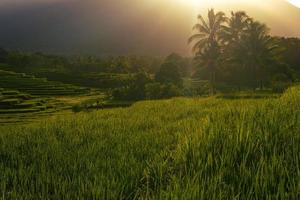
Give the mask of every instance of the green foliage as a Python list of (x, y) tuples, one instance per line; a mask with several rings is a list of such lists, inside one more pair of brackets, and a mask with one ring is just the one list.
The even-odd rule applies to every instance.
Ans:
[(292, 84), (288, 82), (274, 81), (272, 84), (272, 91), (276, 93), (282, 93), (286, 91)]
[(200, 79), (196, 79), (187, 78), (183, 79), (183, 92), (184, 96), (205, 96), (209, 95), (210, 88), (210, 84), (209, 81), (204, 80)]
[(83, 109), (82, 105), (78, 104), (76, 104), (72, 106), (72, 111), (75, 113), (81, 112)]
[(140, 73), (135, 74), (133, 78), (131, 83), (127, 86), (124, 86), (119, 88), (113, 89), (111, 94), (114, 100), (140, 100), (145, 99), (145, 85), (151, 81), (150, 77), (147, 73), (143, 72), (138, 72)]
[(182, 85), (181, 74), (180, 76), (179, 68), (176, 62), (172, 62), (166, 61), (168, 62), (163, 63), (160, 69), (156, 74), (155, 76), (155, 80), (163, 84), (167, 84), (170, 83), (175, 85), (180, 86)]
[(145, 86), (145, 91), (147, 100), (148, 99), (161, 99), (175, 97), (181, 96), (183, 95), (182, 90), (177, 85), (171, 84), (163, 84), (156, 82), (154, 83), (150, 83)]
[(89, 113), (80, 113), (75, 116), (65, 117), (46, 121), (38, 125), (24, 127), (0, 128), (0, 191), (2, 199), (208, 199), (299, 199), (300, 128), (299, 87), (288, 90), (280, 99), (242, 100), (227, 100), (211, 98), (181, 98), (159, 101), (140, 102), (129, 108), (98, 111)]
[(64, 56), (48, 55), (41, 53), (33, 53), (17, 51), (5, 51), (0, 49), (0, 70), (11, 71), (33, 75), (37, 77), (44, 77), (49, 80), (87, 87), (106, 89), (110, 89), (127, 86), (131, 83), (133, 75), (144, 71), (152, 74), (157, 72), (163, 60), (159, 57), (137, 56), (107, 56), (103, 57), (83, 56)]
[(252, 87), (253, 89), (267, 87), (271, 85), (272, 76), (283, 73), (289, 77), (289, 81), (294, 81), (293, 74), (297, 74), (290, 69), (296, 69), (298, 64), (297, 49), (299, 46), (299, 40), (290, 38), (288, 39), (271, 37), (269, 33), (270, 31), (267, 25), (261, 23), (250, 17), (244, 11), (231, 12), (231, 16), (225, 20), (223, 12), (215, 13), (212, 8), (208, 13), (207, 21), (201, 16), (198, 17), (199, 21), (194, 27), (196, 31), (194, 35), (189, 39), (189, 42), (195, 42), (193, 48), (197, 62), (199, 67), (201, 67), (198, 71), (198, 78), (200, 78), (211, 81), (212, 91), (216, 85), (215, 82), (225, 82), (231, 85), (235, 84), (239, 87)]
[(178, 71), (181, 77), (190, 77), (192, 73), (193, 69), (193, 63), (191, 59), (189, 58), (185, 58), (175, 53), (173, 53), (166, 57), (166, 58), (164, 62), (167, 63), (175, 63), (177, 66)]
[(276, 38), (279, 42), (280, 46), (283, 47), (283, 53), (282, 58), (285, 64), (286, 62), (291, 68), (295, 70), (299, 73), (300, 71), (300, 56), (299, 58), (300, 52), (300, 39), (298, 38)]

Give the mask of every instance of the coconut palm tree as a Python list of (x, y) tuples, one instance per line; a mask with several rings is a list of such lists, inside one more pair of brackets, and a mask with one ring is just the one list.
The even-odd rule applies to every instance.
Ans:
[(257, 21), (250, 21), (247, 25), (245, 30), (241, 33), (240, 41), (234, 51), (233, 56), (237, 62), (244, 66), (248, 69), (252, 76), (253, 87), (258, 87), (257, 83), (260, 82), (260, 86), (262, 87), (262, 81), (261, 77), (265, 68), (272, 63), (274, 63), (274, 61), (280, 52), (280, 48), (279, 47), (274, 40), (269, 34), (269, 29), (266, 25), (261, 23)]
[(209, 69), (210, 73), (211, 93), (214, 94), (215, 92), (215, 76), (217, 64), (219, 58), (221, 53), (221, 49), (220, 45), (221, 39), (220, 34), (222, 30), (222, 26), (226, 20), (225, 14), (223, 12), (219, 12), (215, 13), (214, 9), (210, 9), (208, 12), (208, 18), (206, 22), (201, 14), (198, 17), (199, 22), (192, 28), (197, 32), (189, 38), (188, 42), (190, 43), (194, 42), (193, 49), (194, 54), (195, 52), (195, 58), (201, 62), (201, 64)]
[(240, 90), (240, 84), (245, 81), (245, 75), (247, 78), (247, 73), (244, 73), (246, 67), (237, 62), (235, 62), (236, 57), (234, 56), (240, 44), (242, 36), (247, 29), (249, 23), (251, 23), (252, 19), (243, 11), (239, 11), (237, 12), (231, 12), (231, 16), (230, 17), (226, 19), (226, 24), (222, 26), (222, 30), (220, 34), (220, 35), (222, 42), (223, 47), (222, 62), (223, 63), (222, 67), (230, 72), (231, 76), (231, 81), (236, 83), (237, 85), (238, 83), (238, 87)]
[(222, 26), (222, 30), (221, 35), (223, 42), (227, 44), (232, 44), (238, 42), (239, 42), (243, 33), (247, 28), (248, 24), (251, 23), (252, 19), (243, 11), (240, 11), (236, 12), (231, 12), (231, 17), (227, 19), (227, 21), (226, 26)]

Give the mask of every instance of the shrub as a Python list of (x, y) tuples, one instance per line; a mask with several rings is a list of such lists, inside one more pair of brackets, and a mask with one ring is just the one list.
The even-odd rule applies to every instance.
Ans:
[(180, 96), (182, 95), (182, 91), (181, 90), (177, 85), (171, 84), (166, 84), (168, 85), (164, 85), (164, 96), (168, 98), (173, 97)]
[(282, 93), (288, 89), (291, 85), (291, 83), (289, 79), (289, 77), (287, 77), (287, 75), (280, 73), (282, 74), (277, 74), (273, 76), (272, 81), (272, 86), (271, 84), (273, 92)]
[(145, 85), (150, 82), (150, 78), (148, 74), (143, 72), (141, 72), (134, 75), (132, 83), (128, 86), (121, 87), (119, 88), (113, 89), (111, 94), (114, 100), (140, 100), (145, 99)]
[(167, 62), (163, 64), (160, 69), (156, 74), (155, 77), (156, 81), (161, 83), (164, 84), (168, 84), (170, 83), (178, 86), (182, 86), (182, 82), (179, 71), (178, 65), (174, 62)]
[(146, 98), (149, 99), (158, 99), (162, 98), (162, 84), (155, 82), (156, 83), (151, 83), (146, 85), (145, 88)]
[(286, 91), (291, 85), (292, 84), (288, 82), (276, 81), (277, 82), (272, 82), (272, 91), (278, 93), (282, 93)]
[(72, 111), (75, 113), (81, 112), (83, 109), (83, 107), (81, 105), (77, 104), (73, 106), (72, 107)]
[(111, 95), (114, 100), (126, 100), (130, 99), (130, 96), (132, 95), (129, 94), (130, 92), (128, 87), (124, 87), (120, 88), (117, 88), (112, 90)]
[(157, 83), (151, 83), (146, 85), (145, 88), (146, 98), (149, 99), (156, 99), (169, 98), (173, 97), (180, 96), (183, 94), (181, 89), (177, 86), (173, 84), (163, 84), (159, 83), (155, 82)]

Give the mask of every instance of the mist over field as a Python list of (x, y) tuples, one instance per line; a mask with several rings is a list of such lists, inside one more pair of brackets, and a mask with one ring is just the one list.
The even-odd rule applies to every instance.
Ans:
[[(44, 1), (32, 0), (2, 0), (0, 3), (0, 46), (4, 48), (52, 52), (59, 53), (67, 53), (120, 54), (165, 55), (171, 52), (177, 52), (184, 55), (190, 55), (190, 49), (185, 39), (191, 35), (191, 29), (198, 11), (203, 12), (207, 11), (209, 5), (201, 5), (199, 9), (193, 8), (182, 3), (178, 0), (145, 0), (141, 1), (133, 0), (48, 0)], [(247, 10), (250, 14), (267, 23), (272, 27), (272, 34), (279, 35), (300, 36), (300, 30), (295, 28), (299, 23), (300, 14), (299, 9), (292, 7), (284, 1), (267, 0), (259, 6), (252, 4), (242, 6), (238, 3), (230, 3), (230, 1), (225, 5), (215, 5), (216, 9), (226, 7), (226, 10)], [(279, 8), (284, 11), (278, 12)]]

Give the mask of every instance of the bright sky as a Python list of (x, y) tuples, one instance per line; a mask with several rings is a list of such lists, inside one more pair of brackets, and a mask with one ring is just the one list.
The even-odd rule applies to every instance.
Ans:
[[(65, 46), (69, 47), (79, 42), (88, 48), (94, 45), (96, 50), (101, 45), (101, 51), (106, 52), (118, 52), (121, 48), (123, 52), (137, 52), (159, 54), (163, 54), (172, 51), (183, 53), (189, 52), (189, 48), (187, 44), (187, 39), (192, 33), (191, 29), (197, 18), (196, 17), (199, 13), (206, 16), (208, 8), (215, 8), (216, 11), (223, 11), (225, 12), (242, 10), (247, 12), (250, 16), (268, 25), (271, 29), (273, 35), (297, 37), (300, 37), (300, 7), (300, 0), (0, 0), (0, 15), (6, 15), (0, 17), (0, 26), (4, 27), (0, 31), (0, 44), (15, 48), (22, 44), (26, 47), (35, 44), (32, 48), (38, 48), (43, 45), (47, 48), (60, 49), (61, 42), (68, 41)], [(39, 33), (33, 37), (32, 32)], [(77, 49), (83, 49), (78, 45)], [(55, 41), (57, 45), (53, 47)]]
[(189, 7), (188, 9), (193, 9), (196, 13), (200, 12), (200, 13), (204, 14), (208, 8), (214, 8), (217, 10), (227, 11), (236, 10), (245, 10), (249, 15), (254, 17), (267, 24), (271, 27), (273, 33), (279, 35), (300, 36), (300, 0), (166, 0), (169, 1), (176, 1), (184, 6)]
[[(283, 35), (300, 36), (300, 26), (300, 7), (300, 0), (83, 0), (86, 2), (97, 2), (99, 6), (104, 3), (128, 5), (132, 4), (136, 4), (140, 7), (149, 7), (153, 10), (153, 7), (160, 7), (164, 9), (168, 15), (170, 15), (167, 10), (173, 9), (178, 15), (185, 15), (190, 17), (189, 21), (195, 22), (197, 13), (205, 14), (208, 8), (214, 8), (217, 10), (227, 11), (236, 10), (245, 10), (252, 16), (268, 24), (272, 29), (274, 34)], [(18, 6), (22, 5), (50, 3), (65, 2), (73, 3), (79, 0), (0, 0), (0, 6), (7, 5), (13, 5)]]

